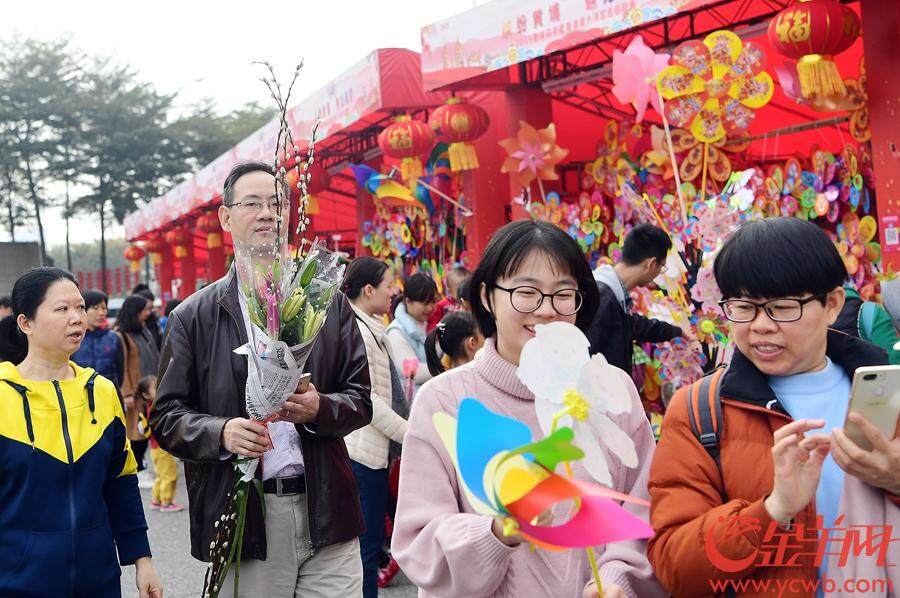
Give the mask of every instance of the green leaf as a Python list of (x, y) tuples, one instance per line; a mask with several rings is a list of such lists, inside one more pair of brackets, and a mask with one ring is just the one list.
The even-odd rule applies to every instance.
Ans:
[(306, 266), (301, 277), (301, 286), (305, 287), (308, 286), (313, 279), (317, 271), (318, 264), (317, 264), (316, 260), (311, 260)]

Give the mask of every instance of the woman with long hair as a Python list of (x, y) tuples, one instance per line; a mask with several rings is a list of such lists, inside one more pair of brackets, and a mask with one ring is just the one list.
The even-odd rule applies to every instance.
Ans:
[[(458, 482), (456, 469), (431, 420), (438, 411), (456, 417), (461, 401), (472, 396), (489, 409), (527, 424), (536, 440), (543, 437), (535, 410), (535, 397), (516, 375), (523, 346), (534, 337), (536, 325), (567, 321), (584, 331), (593, 319), (598, 302), (598, 290), (585, 257), (573, 239), (551, 223), (528, 220), (508, 224), (495, 233), (472, 277), (469, 297), (475, 318), (487, 340), (473, 361), (435, 377), (423, 386), (413, 405), (401, 463), (400, 492), (391, 551), (407, 576), (420, 588), (420, 596), (516, 596), (520, 598), (598, 596), (597, 588), (591, 582), (591, 568), (585, 550), (533, 551), (522, 543), (521, 535), (504, 535), (502, 520), (475, 512)], [(646, 541), (624, 541), (608, 545), (598, 558), (605, 598), (650, 597), (664, 596), (646, 557)], [(646, 481), (654, 446), (653, 436), (636, 389), (626, 372), (618, 372), (630, 391), (631, 409), (613, 419), (634, 441), (639, 463), (637, 468), (617, 467), (612, 476), (612, 489), (646, 499)], [(575, 477), (587, 481), (591, 477), (579, 462), (572, 467)], [(625, 508), (646, 518), (648, 508), (629, 504)]]
[(120, 597), (120, 566), (136, 565), (136, 583), (141, 598), (162, 598), (162, 587), (150, 556), (147, 529), (136, 478), (136, 464), (125, 434), (125, 418), (114, 384), (89, 368), (82, 368), (69, 359), (84, 339), (86, 324), (85, 303), (72, 274), (58, 268), (32, 268), (17, 280), (12, 291), (13, 315), (0, 322), (0, 367), (0, 505), (0, 596), (47, 596)]
[(390, 440), (401, 444), (407, 429), (407, 420), (392, 408), (394, 395), (403, 391), (398, 387), (400, 379), (392, 373), (392, 366), (385, 336), (384, 316), (390, 311), (393, 277), (386, 263), (371, 257), (360, 257), (352, 261), (346, 271), (342, 289), (348, 297), (366, 346), (372, 389), (373, 416), (370, 424), (347, 435), (345, 440), (359, 491), (366, 530), (359, 539), (363, 564), (363, 597), (368, 598), (378, 596), (377, 576), (385, 538), (385, 517), (387, 513), (389, 450)]
[(406, 369), (405, 363), (412, 361), (418, 362), (412, 379), (416, 390), (431, 377), (427, 364), (427, 358), (425, 352), (425, 343), (428, 319), (435, 307), (437, 296), (437, 286), (433, 279), (424, 273), (416, 273), (406, 279), (403, 285), (403, 293), (394, 300), (393, 321), (387, 328), (386, 335), (393, 360), (396, 366), (402, 370)]
[(465, 364), (473, 360), (476, 353), (484, 344), (484, 338), (479, 331), (476, 320), (472, 314), (464, 311), (449, 312), (426, 337), (425, 348), (428, 368), (432, 376), (437, 376), (445, 371)]
[[(146, 412), (146, 406), (142, 401), (134, 399), (135, 388), (143, 377), (157, 374), (159, 363), (159, 351), (152, 333), (145, 325), (150, 316), (152, 303), (142, 295), (134, 294), (127, 297), (119, 311), (114, 330), (119, 334), (124, 349), (125, 363), (122, 385), (122, 394), (126, 410), (127, 433), (136, 457), (139, 471), (145, 471), (144, 457), (148, 444), (147, 435), (139, 429), (140, 414)], [(141, 480), (143, 487), (150, 484), (150, 480)]]

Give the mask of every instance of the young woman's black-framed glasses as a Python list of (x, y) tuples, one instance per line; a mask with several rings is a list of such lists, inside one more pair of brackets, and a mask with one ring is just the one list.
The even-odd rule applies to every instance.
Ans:
[(567, 316), (574, 315), (580, 308), (583, 302), (583, 296), (580, 290), (571, 288), (567, 289), (562, 289), (551, 294), (547, 294), (532, 286), (520, 286), (512, 288), (505, 288), (498, 285), (493, 286), (497, 289), (509, 293), (511, 306), (519, 313), (527, 314), (538, 311), (546, 298), (550, 299), (552, 308), (561, 316)]
[(739, 323), (747, 323), (755, 320), (760, 309), (764, 309), (769, 318), (773, 321), (782, 323), (798, 321), (802, 318), (804, 305), (816, 300), (820, 300), (825, 297), (827, 292), (801, 299), (787, 298), (775, 299), (759, 303), (746, 300), (733, 299), (720, 301), (719, 304), (726, 318), (732, 322)]

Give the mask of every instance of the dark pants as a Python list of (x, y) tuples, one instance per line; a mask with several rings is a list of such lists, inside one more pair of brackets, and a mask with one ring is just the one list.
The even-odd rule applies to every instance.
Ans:
[(385, 538), (385, 525), (386, 505), (388, 494), (388, 469), (372, 469), (351, 460), (352, 467), (358, 487), (365, 526), (365, 531), (360, 537), (360, 548), (363, 570), (363, 598), (374, 598), (378, 596), (377, 576)]

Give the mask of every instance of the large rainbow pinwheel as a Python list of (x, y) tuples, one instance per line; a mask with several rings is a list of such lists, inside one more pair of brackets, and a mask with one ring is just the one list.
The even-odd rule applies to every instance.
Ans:
[[(617, 541), (650, 537), (654, 533), (650, 526), (621, 507), (615, 500), (647, 505), (646, 502), (594, 484), (557, 475), (554, 471), (559, 463), (576, 461), (584, 457), (584, 452), (573, 444), (573, 430), (563, 426), (540, 441), (532, 441), (530, 430), (525, 424), (490, 411), (475, 399), (464, 399), (460, 404), (457, 420), (442, 411), (433, 415), (433, 423), (456, 468), (460, 482), (468, 501), (479, 514), (507, 519), (509, 533), (516, 532), (533, 544), (552, 550), (598, 546)], [(577, 509), (564, 524), (553, 526), (536, 525), (535, 520), (561, 502), (570, 503), (573, 498)]]
[(705, 143), (713, 143), (730, 134), (747, 129), (754, 117), (754, 111), (768, 103), (775, 91), (772, 77), (763, 70), (765, 59), (763, 51), (751, 42), (744, 42), (733, 32), (721, 30), (709, 34), (702, 42), (694, 40), (683, 43), (674, 50), (672, 57), (674, 64), (663, 70), (658, 77), (659, 90), (666, 101), (665, 116), (676, 126), (689, 129), (698, 140)]

